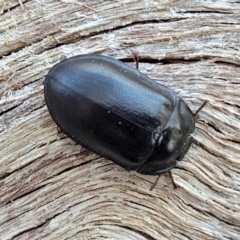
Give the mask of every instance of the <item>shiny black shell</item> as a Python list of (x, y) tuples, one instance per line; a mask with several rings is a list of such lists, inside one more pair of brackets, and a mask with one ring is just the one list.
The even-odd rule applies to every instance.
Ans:
[(176, 160), (181, 160), (189, 149), (192, 141), (191, 134), (195, 127), (193, 114), (185, 102), (177, 96), (175, 92), (165, 86), (158, 84), (137, 70), (122, 62), (102, 55), (89, 54), (76, 56), (62, 61), (54, 66), (47, 75), (45, 80), (44, 89), (46, 104), (53, 119), (61, 130), (76, 142), (98, 154), (111, 160), (128, 170), (134, 170), (143, 174), (158, 175), (168, 171), (176, 165)]

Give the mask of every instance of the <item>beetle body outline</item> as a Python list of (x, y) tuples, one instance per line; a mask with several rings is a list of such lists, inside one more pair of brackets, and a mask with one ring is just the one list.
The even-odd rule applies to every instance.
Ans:
[(194, 118), (193, 114), (187, 105), (174, 91), (163, 85), (159, 84), (134, 68), (120, 61), (105, 56), (92, 54), (74, 56), (64, 60), (57, 64), (50, 70), (45, 79), (44, 88), (45, 99), (51, 116), (61, 130), (73, 140), (86, 148), (114, 162), (128, 170), (134, 170), (142, 174), (159, 175), (170, 170), (175, 166), (177, 161), (182, 159), (187, 152), (192, 142), (191, 134), (195, 128)]

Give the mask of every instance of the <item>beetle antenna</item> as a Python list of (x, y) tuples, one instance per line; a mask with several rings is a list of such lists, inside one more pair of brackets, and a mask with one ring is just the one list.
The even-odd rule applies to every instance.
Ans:
[(206, 99), (203, 103), (193, 115), (195, 118), (196, 116), (202, 109), (205, 105), (206, 105), (207, 101)]
[(136, 64), (136, 69), (140, 68), (139, 67), (139, 56), (137, 52), (133, 52), (132, 54), (135, 62)]

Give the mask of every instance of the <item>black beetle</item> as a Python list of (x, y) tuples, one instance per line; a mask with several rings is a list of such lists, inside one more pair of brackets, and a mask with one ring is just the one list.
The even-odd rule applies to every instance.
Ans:
[(192, 142), (192, 134), (195, 128), (194, 116), (187, 104), (170, 89), (157, 83), (132, 67), (122, 62), (102, 55), (89, 54), (72, 57), (57, 64), (50, 70), (46, 77), (44, 91), (47, 106), (52, 117), (61, 130), (76, 142), (98, 154), (111, 160), (128, 170), (134, 170), (142, 174), (159, 175), (170, 170), (176, 165), (176, 161), (181, 160), (187, 152)]

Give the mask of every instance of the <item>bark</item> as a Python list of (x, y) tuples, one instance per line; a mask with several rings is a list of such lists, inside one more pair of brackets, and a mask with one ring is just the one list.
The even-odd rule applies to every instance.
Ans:
[[(240, 56), (240, 1), (188, 0), (176, 1), (138, 0), (105, 1), (49, 0), (0, 0), (0, 151), (0, 239), (138, 239), (239, 239), (240, 231)], [(59, 132), (46, 107), (43, 94), (43, 84), (44, 78), (50, 68), (64, 58), (87, 53), (99, 53), (124, 61), (134, 66), (133, 53), (138, 53), (140, 60), (139, 70), (150, 77), (176, 91), (189, 105), (194, 113), (206, 99), (208, 101), (196, 118), (196, 129), (193, 135), (195, 142), (183, 160), (172, 171), (174, 181), (179, 187), (175, 190), (167, 173), (162, 175), (156, 187), (149, 191), (156, 177), (130, 172), (76, 144), (63, 133)]]

